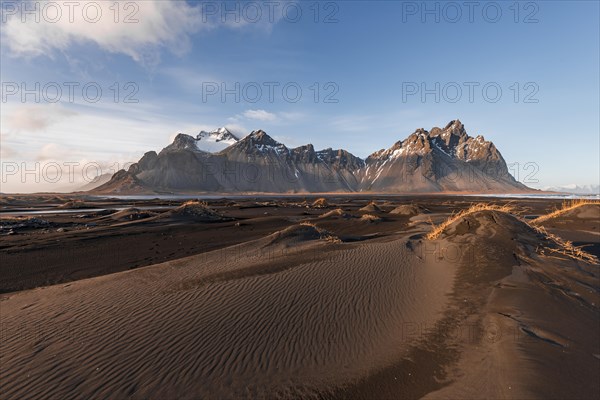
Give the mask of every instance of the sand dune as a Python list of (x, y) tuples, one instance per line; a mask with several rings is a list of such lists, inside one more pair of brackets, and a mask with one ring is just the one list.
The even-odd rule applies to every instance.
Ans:
[(376, 203), (372, 202), (370, 202), (370, 203), (359, 209), (359, 211), (370, 212), (382, 212), (382, 210)]
[(421, 206), (412, 204), (407, 204), (405, 205), (401, 205), (397, 207), (390, 211), (390, 214), (397, 214), (401, 215), (414, 216), (423, 213), (428, 213), (427, 209)]
[(143, 219), (150, 218), (157, 214), (153, 212), (144, 211), (133, 207), (111, 213), (101, 218), (100, 220), (107, 220), (109, 219), (115, 221), (130, 221), (139, 220)]
[(438, 391), (431, 393), (426, 398), (557, 398), (597, 398), (600, 393), (600, 385), (597, 379), (600, 368), (600, 360), (594, 355), (600, 352), (598, 319), (600, 315), (600, 270), (598, 265), (575, 260), (566, 255), (549, 255), (548, 249), (556, 245), (522, 221), (506, 213), (491, 211), (482, 211), (467, 216), (448, 227), (441, 241), (460, 245), (463, 250), (456, 288), (456, 295), (471, 299), (475, 311), (463, 317), (463, 323), (477, 324), (482, 327), (481, 338), (473, 343), (472, 338), (457, 340), (455, 344), (465, 349), (461, 359), (448, 378), (454, 382)]
[(319, 216), (319, 218), (352, 218), (352, 215), (348, 213), (344, 212), (344, 210), (340, 208), (339, 208), (332, 210), (325, 213)]
[(192, 220), (202, 222), (210, 222), (230, 220), (230, 218), (225, 217), (202, 203), (197, 201), (189, 201), (170, 211), (168, 211), (157, 217), (161, 219)]
[[(596, 256), (600, 255), (600, 217), (586, 208), (544, 221), (542, 226), (512, 214), (509, 208), (484, 206), (457, 216), (456, 211), (469, 209), (471, 202), (438, 200), (416, 204), (421, 213), (414, 215), (359, 211), (368, 201), (340, 201), (328, 199), (330, 211), (310, 208), (311, 201), (240, 201), (235, 206), (219, 199), (209, 204), (192, 202), (148, 218), (127, 222), (134, 209), (103, 216), (47, 216), (52, 232), (45, 226), (15, 229), (4, 243), (3, 259), (17, 260), (41, 254), (70, 259), (66, 267), (34, 271), (44, 279), (70, 273), (74, 267), (110, 263), (107, 254), (152, 257), (147, 260), (170, 260), (142, 268), (50, 286), (21, 291), (7, 290), (0, 298), (0, 384), (3, 398), (215, 398), (323, 398), (328, 399), (441, 398), (600, 398), (600, 343), (600, 266), (568, 249), (567, 240)], [(16, 262), (3, 269), (10, 290), (30, 278)], [(531, 200), (529, 214), (542, 215), (554, 208)], [(442, 226), (436, 239), (428, 239), (431, 221)], [(81, 220), (97, 222), (97, 228), (74, 230)], [(104, 243), (101, 251), (76, 252), (89, 244)], [(211, 247), (198, 247), (197, 254), (183, 258), (196, 244), (212, 241)], [(359, 219), (367, 214), (381, 219), (376, 224)], [(58, 226), (71, 226), (73, 231), (57, 232)], [(26, 238), (32, 250), (19, 250)], [(385, 207), (407, 205), (405, 199)], [(453, 213), (450, 224), (441, 223)]]
[[(418, 259), (402, 239), (385, 243), (333, 244), (324, 240), (309, 226), (278, 233), (250, 243), (139, 270), (79, 281), (72, 284), (16, 293), (2, 303), (3, 340), (1, 381), (4, 393), (8, 398), (143, 397), (165, 398), (304, 397), (326, 392), (330, 388), (362, 377), (393, 362), (411, 342), (400, 333), (406, 324), (433, 324), (443, 309), (452, 280), (452, 269), (441, 263), (426, 263)], [(24, 331), (32, 333), (32, 337), (22, 338)]]

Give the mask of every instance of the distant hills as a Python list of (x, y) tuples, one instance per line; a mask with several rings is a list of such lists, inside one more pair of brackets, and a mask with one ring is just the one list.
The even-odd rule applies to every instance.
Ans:
[(429, 131), (418, 129), (403, 140), (398, 141), (389, 148), (376, 151), (364, 160), (343, 149), (315, 150), (312, 144), (290, 148), (275, 140), (262, 130), (254, 131), (240, 140), (224, 127), (211, 132), (201, 132), (195, 137), (181, 133), (176, 136), (173, 142), (159, 153), (149, 151), (126, 171), (122, 170), (113, 175), (110, 180), (92, 191), (99, 193), (128, 194), (133, 193), (198, 192), (231, 193), (309, 193), (332, 192), (422, 193), (449, 192), (508, 193), (534, 191), (515, 180), (509, 172), (505, 161), (495, 145), (481, 136), (470, 137), (459, 120), (453, 120), (443, 128), (434, 127)]
[(600, 196), (600, 185), (582, 185), (570, 184), (572, 185), (558, 186), (552, 186), (546, 187), (542, 190), (548, 191), (566, 193), (582, 195), (595, 195)]
[(94, 178), (90, 181), (81, 186), (76, 190), (78, 191), (87, 191), (92, 190), (108, 182), (109, 182), (113, 175), (114, 174), (107, 173), (105, 174), (99, 175)]

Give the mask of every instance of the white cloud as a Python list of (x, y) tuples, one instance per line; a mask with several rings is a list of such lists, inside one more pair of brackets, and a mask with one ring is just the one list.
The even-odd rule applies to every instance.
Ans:
[(297, 121), (304, 117), (304, 114), (297, 112), (283, 112), (275, 113), (269, 112), (263, 109), (249, 109), (240, 114), (234, 116), (228, 119), (233, 122), (237, 122), (244, 119), (249, 120), (253, 120), (265, 122), (277, 123), (292, 122)]
[(250, 133), (249, 129), (242, 125), (238, 124), (233, 124), (229, 123), (224, 126), (234, 135), (238, 138), (242, 138)]
[(242, 115), (246, 118), (254, 120), (265, 121), (269, 121), (271, 122), (277, 120), (277, 115), (273, 113), (271, 113), (261, 109), (256, 109), (258, 110), (246, 110)]
[[(125, 54), (142, 63), (152, 63), (156, 61), (159, 47), (167, 47), (176, 54), (184, 52), (190, 45), (189, 34), (202, 28), (199, 8), (190, 6), (186, 1), (159, 1), (121, 2), (117, 8), (113, 6), (114, 2), (79, 1), (77, 6), (71, 8), (67, 2), (54, 2), (55, 8), (49, 7), (43, 2), (23, 2), (15, 14), (8, 13), (3, 28), (6, 43), (11, 53), (17, 56), (33, 56), (46, 55), (52, 57), (55, 51), (64, 51), (74, 44), (87, 44), (92, 43), (109, 52)], [(39, 22), (36, 22), (35, 14), (23, 14), (22, 10), (26, 7), (31, 10), (38, 6)], [(118, 20), (114, 11), (119, 8)], [(57, 19), (57, 8), (61, 14)], [(131, 15), (130, 22), (124, 20)], [(97, 22), (89, 22), (98, 18)], [(97, 6), (100, 13), (96, 14)]]
[[(34, 57), (42, 55), (53, 57), (56, 51), (66, 53), (71, 46), (78, 44), (94, 44), (104, 51), (124, 54), (145, 65), (154, 65), (158, 63), (161, 49), (165, 48), (178, 56), (188, 51), (192, 44), (190, 36), (198, 31), (206, 31), (222, 27), (233, 29), (248, 27), (255, 29), (265, 29), (270, 32), (272, 25), (282, 18), (278, 13), (272, 21), (265, 16), (255, 21), (241, 13), (239, 17), (223, 17), (223, 4), (215, 3), (216, 11), (211, 5), (211, 13), (203, 3), (193, 5), (185, 1), (132, 1), (128, 0), (98, 1), (81, 0), (76, 2), (68, 1), (28, 1), (14, 2), (4, 8), (2, 18), (2, 35), (10, 53), (18, 57)], [(35, 10), (32, 14), (23, 10)]]

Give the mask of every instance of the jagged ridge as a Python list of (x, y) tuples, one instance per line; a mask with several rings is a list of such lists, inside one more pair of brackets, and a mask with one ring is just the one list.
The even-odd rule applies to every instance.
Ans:
[[(262, 130), (254, 131), (239, 140), (224, 127), (209, 133), (202, 131), (196, 138), (181, 133), (176, 136), (173, 142), (158, 154), (153, 151), (147, 153), (126, 172), (122, 171), (114, 176), (111, 181), (96, 190), (102, 192), (110, 192), (128, 190), (164, 191), (241, 192), (334, 192), (338, 191), (411, 192), (465, 191), (482, 192), (514, 192), (531, 190), (517, 181), (509, 174), (506, 163), (494, 144), (480, 136), (472, 137), (467, 134), (463, 124), (455, 119), (442, 128), (433, 127), (430, 132), (421, 128), (389, 148), (375, 152), (363, 160), (342, 149), (327, 149), (315, 151), (313, 144), (290, 148), (272, 138)], [(223, 147), (217, 151), (203, 150), (199, 144), (209, 139)]]

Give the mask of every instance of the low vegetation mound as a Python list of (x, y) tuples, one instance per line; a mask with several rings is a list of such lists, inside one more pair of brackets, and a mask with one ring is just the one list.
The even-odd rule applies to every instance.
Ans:
[(82, 200), (71, 200), (64, 203), (57, 207), (59, 208), (66, 209), (77, 209), (90, 208), (94, 208)]
[(208, 207), (207, 203), (196, 201), (189, 201), (184, 203), (180, 206), (168, 212), (168, 215), (175, 218), (191, 219), (192, 220), (204, 222), (225, 221), (230, 219), (216, 212)]
[(319, 216), (319, 218), (337, 217), (350, 218), (353, 216), (348, 213), (346, 213), (343, 209), (339, 208), (336, 209), (332, 210), (331, 210)]
[(407, 204), (405, 205), (401, 205), (393, 209), (390, 213), (391, 214), (401, 215), (406, 216), (412, 216), (417, 215), (423, 213), (428, 213), (429, 211), (423, 207), (418, 205), (411, 204)]
[(480, 203), (451, 216), (448, 219), (433, 228), (426, 236), (428, 240), (435, 240), (443, 237), (451, 239), (464, 235), (471, 234), (480, 238), (506, 242), (506, 247), (510, 247), (514, 241), (521, 245), (527, 246), (542, 254), (550, 253), (556, 255), (561, 255), (586, 262), (597, 263), (598, 259), (593, 255), (586, 252), (580, 247), (574, 246), (572, 242), (566, 241), (555, 235), (549, 233), (544, 229), (529, 223), (515, 214), (515, 209), (509, 205), (496, 205)]
[(370, 202), (370, 203), (363, 207), (359, 209), (359, 211), (370, 212), (380, 212), (382, 211), (380, 207), (374, 202)]
[(131, 207), (126, 209), (112, 213), (107, 217), (116, 221), (128, 221), (144, 219), (152, 217), (156, 215), (156, 214), (152, 212), (146, 211)]
[(514, 209), (508, 205), (504, 205), (500, 206), (491, 204), (481, 203), (477, 203), (468, 208), (453, 214), (440, 224), (436, 226), (427, 234), (427, 239), (432, 240), (438, 239), (442, 234), (446, 232), (449, 227), (462, 220), (467, 216), (480, 211), (497, 211), (507, 213), (513, 213)]
[(337, 243), (342, 241), (337, 236), (332, 233), (309, 222), (302, 222), (302, 223), (288, 227), (271, 235), (271, 240), (269, 244), (279, 244), (283, 243), (288, 245), (303, 242), (318, 240), (324, 240), (330, 242)]

